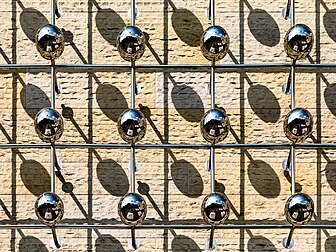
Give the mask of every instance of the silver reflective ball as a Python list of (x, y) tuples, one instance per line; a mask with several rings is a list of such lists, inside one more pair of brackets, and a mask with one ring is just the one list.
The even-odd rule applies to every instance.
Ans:
[(118, 125), (118, 131), (120, 135), (123, 140), (129, 143), (134, 143), (141, 140), (144, 136), (146, 132), (146, 120), (143, 114), (139, 111), (135, 109), (130, 109), (125, 111), (120, 115), (120, 116), (117, 123)]
[(313, 120), (312, 116), (309, 111), (306, 110), (302, 108), (296, 108), (287, 114), (284, 121), (284, 132), (288, 139), (294, 143), (298, 143), (302, 142), (312, 133), (313, 127)]
[(201, 121), (201, 132), (205, 140), (213, 144), (223, 141), (227, 136), (230, 128), (230, 124), (229, 119), (223, 110), (221, 109), (216, 108), (209, 111), (204, 115)]
[(124, 60), (129, 61), (135, 61), (141, 58), (144, 53), (146, 45), (146, 41), (144, 33), (138, 28), (134, 26), (127, 26), (121, 30), (117, 38), (117, 48), (120, 55)]
[(118, 207), (118, 213), (123, 223), (130, 226), (134, 226), (141, 223), (145, 218), (147, 213), (147, 206), (145, 201), (143, 197), (136, 193), (127, 193), (120, 201)]
[(39, 196), (35, 203), (35, 212), (37, 216), (41, 223), (50, 226), (52, 226), (59, 223), (61, 220), (63, 216), (64, 212), (64, 205), (60, 197), (54, 193), (48, 192)]
[(54, 110), (50, 108), (45, 108), (41, 110), (37, 113), (37, 114), (34, 121), (36, 131), (41, 140), (48, 143), (53, 143), (60, 138), (64, 130), (64, 125), (62, 116), (55, 110)]
[(57, 27), (53, 25), (49, 24), (47, 24), (40, 28), (37, 33), (35, 39), (35, 44), (37, 49), (43, 58), (50, 60), (53, 60), (59, 57), (60, 57), (64, 50), (65, 43), (64, 38), (64, 36), (61, 30)]
[(226, 31), (222, 27), (218, 26), (212, 26), (207, 29), (206, 29), (201, 37), (201, 50), (205, 58), (209, 60), (210, 61), (218, 61), (224, 58), (229, 48), (230, 39)]
[(312, 49), (314, 41), (313, 33), (309, 27), (303, 24), (297, 24), (289, 29), (289, 30), (286, 34), (284, 41), (284, 47), (287, 54), (290, 58), (297, 60), (305, 59), (308, 56)]
[(202, 209), (201, 209), (204, 221), (209, 224), (212, 225), (218, 225), (222, 224), (228, 219), (230, 210), (229, 202), (225, 195), (221, 193), (212, 193), (205, 197), (202, 204)]
[(297, 193), (293, 195), (287, 200), (285, 207), (285, 213), (287, 221), (294, 226), (299, 226), (308, 223), (311, 219), (313, 215), (314, 211), (314, 203), (312, 199), (309, 195), (302, 193)]

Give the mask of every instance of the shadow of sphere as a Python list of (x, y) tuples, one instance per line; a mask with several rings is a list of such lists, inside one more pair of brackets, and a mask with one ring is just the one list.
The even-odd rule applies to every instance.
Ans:
[(20, 15), (20, 23), (23, 31), (30, 41), (35, 41), (35, 36), (38, 30), (44, 25), (48, 24), (49, 22), (47, 18), (39, 11), (35, 9), (31, 8), (24, 8)]
[(182, 235), (178, 235), (174, 237), (171, 247), (173, 252), (182, 252), (187, 251), (200, 252), (201, 250), (194, 240), (186, 236)]
[(96, 91), (96, 96), (97, 102), (100, 108), (107, 117), (115, 122), (117, 122), (119, 117), (122, 113), (124, 111), (128, 108), (128, 104), (122, 92), (117, 88), (111, 85), (107, 84), (100, 84)]
[(332, 189), (332, 190), (336, 191), (336, 161), (331, 161), (326, 164), (325, 171), (327, 181)]
[(116, 43), (117, 37), (119, 33), (126, 25), (123, 20), (118, 14), (118, 13), (113, 10), (109, 8), (107, 9), (100, 9), (97, 11), (96, 18), (96, 25), (98, 30), (102, 36), (106, 41), (116, 47)]
[(27, 85), (23, 87), (20, 93), (20, 97), (21, 103), (24, 109), (29, 116), (33, 119), (34, 119), (37, 113), (42, 109), (48, 107), (52, 106), (51, 105), (49, 98), (43, 90), (36, 86), (31, 84), (27, 84)]
[(49, 251), (45, 245), (40, 240), (35, 237), (28, 235), (29, 236), (22, 237), (19, 243), (19, 251), (22, 252), (47, 252)]
[(103, 160), (98, 163), (97, 168), (97, 175), (100, 182), (104, 189), (112, 195), (120, 197), (125, 195), (128, 191), (129, 187), (129, 183), (127, 175), (123, 169), (118, 163), (111, 159), (106, 159), (108, 160)]
[(248, 165), (248, 173), (249, 179), (252, 185), (257, 192), (261, 195), (267, 198), (275, 198), (280, 195), (281, 186), (280, 181), (277, 175), (271, 166), (265, 162), (261, 160), (255, 160)]
[(266, 86), (260, 85), (252, 85), (248, 90), (247, 96), (250, 105), (255, 114), (262, 120), (265, 122), (269, 122), (274, 123), (278, 121), (280, 117), (281, 111), (280, 105), (276, 97)]
[(181, 159), (183, 160), (178, 160), (174, 162), (171, 166), (171, 175), (174, 182), (174, 183), (181, 193), (191, 198), (196, 198), (202, 195), (203, 191), (203, 181), (201, 176), (197, 169), (190, 163), (188, 161)]
[(47, 170), (38, 162), (34, 160), (24, 160), (20, 167), (20, 175), (23, 182), (25, 186), (30, 192), (36, 196), (38, 196), (43, 193), (46, 192), (50, 191), (50, 176)]
[(327, 86), (324, 91), (324, 98), (327, 106), (331, 113), (335, 116), (336, 116), (336, 99), (335, 101), (336, 93), (336, 84), (332, 84)]
[(250, 238), (247, 245), (248, 249), (249, 252), (254, 252), (258, 251), (259, 252), (266, 251), (273, 252), (278, 251), (275, 246), (271, 241), (266, 238), (262, 236), (258, 235), (259, 236), (254, 236)]
[(248, 16), (248, 25), (251, 32), (255, 39), (262, 44), (271, 47), (276, 46), (280, 41), (280, 31), (279, 27), (271, 15), (268, 14), (265, 10), (259, 9), (255, 9), (251, 10)]
[(325, 242), (325, 252), (335, 252), (336, 250), (336, 236), (331, 236), (327, 238)]
[(96, 239), (95, 244), (95, 251), (100, 252), (109, 252), (113, 251), (118, 252), (122, 252), (126, 251), (123, 247), (119, 240), (118, 240), (110, 235), (101, 235), (100, 237)]
[(200, 122), (204, 114), (204, 105), (201, 98), (190, 86), (184, 84), (180, 84), (178, 85), (174, 85), (174, 86), (171, 93), (172, 101), (174, 105), (175, 108), (182, 117), (186, 120), (190, 122)]
[(186, 9), (178, 9), (173, 11), (172, 18), (172, 24), (173, 28), (177, 35), (182, 41), (190, 46), (195, 47), (199, 47), (200, 45), (200, 39), (204, 31), (201, 23), (194, 13)]
[(323, 17), (323, 21), (325, 30), (326, 30), (328, 35), (332, 40), (336, 42), (336, 9), (332, 9), (327, 11), (326, 12)]

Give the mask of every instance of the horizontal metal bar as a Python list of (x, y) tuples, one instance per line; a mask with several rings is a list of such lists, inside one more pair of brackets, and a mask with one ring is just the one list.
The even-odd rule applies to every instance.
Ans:
[[(136, 65), (135, 70), (142, 72), (162, 72), (166, 71), (173, 72), (193, 71), (200, 72), (210, 72), (210, 66), (203, 64), (164, 64), (160, 65), (154, 64), (149, 64), (147, 65)], [(104, 71), (127, 72), (131, 70), (131, 66), (122, 64), (119, 65), (115, 64), (54, 64), (58, 72), (95, 71)], [(221, 64), (215, 66), (216, 71), (222, 72), (225, 71), (240, 71), (261, 72), (265, 70), (277, 70), (286, 73), (291, 66), (291, 64), (273, 63), (275, 64)], [(46, 71), (50, 71), (51, 65), (47, 64), (0, 64), (0, 71), (21, 72), (42, 70)], [(315, 71), (323, 69), (321, 68), (328, 69), (336, 68), (336, 64), (297, 64), (295, 68), (299, 71)]]
[[(226, 225), (224, 224), (216, 227), (216, 229), (290, 229), (292, 226), (289, 224), (246, 224), (234, 225), (230, 224)], [(121, 225), (85, 224), (59, 224), (55, 226), (58, 229), (130, 229), (130, 227), (125, 225)], [(136, 229), (203, 229), (207, 230), (212, 227), (209, 225), (176, 225), (166, 224), (164, 225), (142, 225), (136, 226)], [(30, 224), (19, 224), (15, 225), (0, 225), (0, 229), (47, 229), (50, 227), (40, 224), (36, 225)], [(325, 224), (311, 224), (298, 227), (298, 228), (303, 229), (336, 229), (336, 225)]]
[[(267, 144), (220, 144), (214, 145), (215, 148), (220, 149), (242, 149), (246, 148), (255, 149), (287, 149), (291, 147), (291, 144), (274, 144), (271, 143)], [(143, 149), (206, 149), (210, 149), (211, 145), (205, 144), (135, 144), (136, 148)], [(130, 149), (132, 145), (126, 144), (54, 144), (55, 147), (65, 149), (72, 148), (76, 148), (83, 149), (81, 148), (104, 149)], [(0, 149), (10, 148), (15, 149), (42, 148), (50, 148), (51, 144), (21, 144), (0, 144)], [(336, 144), (322, 144), (316, 143), (308, 144), (304, 144), (293, 144), (296, 149), (336, 149)]]

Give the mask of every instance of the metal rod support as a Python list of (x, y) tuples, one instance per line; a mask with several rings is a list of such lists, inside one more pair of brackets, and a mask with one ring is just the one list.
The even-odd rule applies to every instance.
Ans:
[(135, 149), (133, 145), (131, 148), (131, 167), (130, 165), (131, 171), (130, 170), (131, 176), (131, 192), (134, 193), (135, 191), (135, 172), (136, 168), (135, 165), (136, 167), (135, 154)]
[(216, 170), (215, 163), (215, 148), (212, 146), (210, 150), (210, 156), (211, 172), (211, 193), (214, 193), (215, 191), (215, 168)]
[(211, 21), (211, 26), (215, 26), (215, 0), (210, 0), (210, 5)]
[(61, 245), (59, 244), (57, 235), (55, 226), (52, 226), (51, 228), (52, 232), (52, 236), (56, 247), (59, 248), (61, 248)]
[[(119, 64), (54, 64), (58, 72), (80, 72), (85, 71), (108, 72), (130, 72), (131, 66), (123, 64), (117, 65)], [(266, 70), (274, 72), (286, 72), (292, 64), (286, 63), (287, 64), (277, 63), (273, 63), (269, 64), (220, 64), (216, 65), (215, 69), (220, 72), (227, 71), (236, 72), (234, 71), (255, 72), (261, 72), (262, 70)], [(138, 65), (135, 67), (137, 71), (148, 72), (163, 72), (167, 71), (172, 72), (186, 72), (184, 71), (193, 72), (209, 72), (209, 66), (205, 64), (171, 64), (167, 65), (165, 64), (159, 65), (150, 64), (146, 65)], [(46, 64), (0, 64), (0, 71), (20, 72), (39, 71), (43, 71), (47, 72), (50, 71), (50, 65)], [(335, 72), (336, 64), (296, 64), (296, 71), (305, 72), (317, 71), (328, 72)]]
[(131, 108), (134, 109), (135, 107), (135, 102), (136, 86), (136, 82), (135, 67), (135, 63), (133, 60), (131, 63)]
[(292, 239), (292, 237), (294, 233), (294, 225), (290, 230), (289, 235), (288, 235), (285, 248), (288, 248)]
[(214, 109), (215, 107), (215, 62), (213, 61), (211, 66), (210, 83), (210, 88), (211, 90), (210, 89), (211, 97), (211, 109)]
[(53, 59), (51, 62), (51, 67), (50, 65), (51, 71), (51, 108), (54, 109), (55, 109), (55, 82), (56, 78), (54, 77), (56, 77), (55, 70), (55, 62)]
[(210, 249), (213, 248), (213, 244), (214, 238), (215, 227), (213, 225), (211, 228), (209, 242), (209, 247)]
[(50, 148), (51, 155), (50, 160), (51, 158), (50, 164), (51, 170), (50, 170), (51, 186), (51, 192), (54, 193), (55, 191), (55, 146), (53, 145), (51, 145), (51, 150)]
[(291, 188), (292, 195), (296, 193), (295, 186), (296, 185), (295, 180), (295, 149), (293, 145), (291, 148), (291, 184), (292, 190)]
[(55, 13), (55, 9), (56, 3), (55, 5), (55, 0), (52, 0), (51, 7), (51, 24), (54, 25), (55, 25), (55, 17), (56, 19)]
[(295, 0), (291, 0), (291, 26), (294, 26), (295, 24)]
[[(288, 229), (293, 227), (289, 224), (226, 224), (217, 226), (216, 225), (216, 229)], [(56, 224), (57, 229), (130, 229), (130, 227), (125, 225), (120, 225), (86, 224)], [(208, 225), (172, 225), (168, 224), (160, 225), (146, 225), (142, 224), (142, 225), (137, 226), (137, 229), (182, 229), (208, 230), (212, 227)], [(14, 225), (0, 225), (0, 229), (47, 229), (50, 227), (40, 224), (18, 224)], [(336, 229), (336, 224), (308, 224), (300, 227), (300, 229)]]
[[(336, 149), (336, 144), (309, 144), (305, 143), (297, 144), (274, 144), (271, 143), (267, 144), (219, 144), (212, 146), (216, 149), (243, 149), (247, 148), (254, 149), (289, 149), (292, 145), (297, 149)], [(198, 149), (210, 149), (212, 145), (204, 144), (135, 144), (134, 146), (139, 149)], [(54, 146), (58, 148), (65, 149), (88, 149), (90, 148), (95, 149), (130, 149), (132, 145), (124, 144), (59, 144), (55, 143)], [(50, 148), (50, 144), (21, 144), (0, 144), (0, 149), (4, 149), (8, 148), (15, 149), (33, 149)]]
[(131, 0), (131, 25), (134, 26), (135, 26), (136, 12), (136, 7), (135, 0)]
[(137, 250), (136, 238), (135, 233), (135, 227), (132, 226), (131, 228), (131, 232), (132, 246), (134, 250)]
[(292, 60), (291, 73), (291, 108), (292, 110), (295, 109), (295, 68), (296, 60)]

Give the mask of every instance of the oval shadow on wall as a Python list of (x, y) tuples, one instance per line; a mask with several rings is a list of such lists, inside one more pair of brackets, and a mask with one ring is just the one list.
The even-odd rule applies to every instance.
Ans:
[(275, 246), (271, 241), (266, 238), (262, 236), (258, 235), (259, 236), (254, 236), (250, 238), (247, 245), (248, 249), (249, 252), (254, 252), (259, 251), (257, 252), (270, 251), (278, 251)]
[(201, 250), (194, 240), (186, 236), (182, 235), (179, 235), (175, 236), (172, 242), (172, 251), (175, 252), (183, 252), (187, 251), (200, 252)]
[(37, 113), (42, 109), (48, 107), (52, 106), (51, 105), (49, 98), (43, 90), (37, 86), (30, 84), (26, 84), (22, 89), (20, 93), (20, 97), (21, 103), (24, 109), (29, 116), (33, 119), (34, 119)]
[(113, 251), (118, 252), (124, 252), (126, 251), (123, 247), (119, 240), (110, 235), (101, 235), (100, 237), (96, 239), (95, 244), (95, 251), (100, 252), (109, 252)]
[(336, 99), (335, 101), (336, 93), (336, 84), (334, 83), (332, 84), (327, 84), (327, 86), (324, 91), (324, 98), (327, 106), (331, 113), (335, 116), (336, 116)]
[(248, 25), (251, 32), (255, 39), (262, 44), (271, 47), (276, 46), (280, 41), (280, 31), (279, 27), (275, 21), (265, 10), (261, 9), (254, 9), (252, 10), (251, 10), (248, 16)]
[(174, 105), (175, 108), (182, 117), (189, 122), (200, 122), (204, 114), (204, 105), (202, 100), (198, 93), (193, 90), (190, 86), (183, 84), (172, 83), (174, 84), (174, 86), (171, 93), (172, 101)]
[(40, 240), (33, 236), (27, 235), (29, 236), (26, 236), (22, 237), (19, 243), (19, 252), (47, 252), (49, 251), (45, 245)]
[(179, 160), (176, 160), (171, 166), (171, 175), (174, 182), (174, 183), (181, 193), (191, 198), (196, 198), (202, 195), (203, 191), (203, 181), (201, 176), (197, 169), (189, 162), (183, 159)]
[(277, 175), (271, 166), (265, 162), (261, 160), (255, 160), (250, 162), (248, 166), (248, 173), (249, 179), (252, 185), (257, 192), (261, 195), (267, 198), (275, 198), (280, 195), (281, 186), (280, 181)]
[(330, 9), (332, 10), (327, 10), (323, 17), (323, 21), (326, 32), (327, 30), (328, 35), (332, 40), (336, 42), (336, 9)]
[(47, 18), (39, 11), (35, 9), (31, 8), (24, 8), (20, 15), (20, 22), (22, 29), (25, 34), (31, 41), (35, 41), (35, 36), (38, 30), (44, 25), (48, 24), (49, 22)]
[(181, 40), (182, 41), (190, 46), (195, 47), (201, 46), (200, 45), (200, 39), (204, 31), (201, 23), (194, 13), (186, 9), (175, 9), (172, 15), (172, 24), (173, 28), (177, 35)]
[(118, 14), (118, 13), (113, 10), (109, 8), (107, 9), (98, 9), (96, 16), (96, 25), (98, 30), (104, 39), (109, 43), (114, 46), (116, 46), (116, 43), (117, 37), (120, 31), (126, 26), (123, 20)]
[(336, 161), (330, 161), (326, 164), (325, 171), (326, 177), (329, 184), (332, 190), (336, 191)]
[(38, 196), (43, 193), (46, 192), (50, 191), (50, 176), (47, 170), (38, 162), (34, 160), (24, 160), (20, 167), (20, 175), (23, 182), (25, 186), (30, 192), (36, 196)]
[(129, 183), (127, 175), (124, 170), (118, 163), (111, 159), (105, 159), (107, 160), (102, 160), (98, 162), (97, 169), (97, 175), (100, 182), (104, 189), (112, 195), (120, 197), (125, 195), (128, 192), (129, 188)]
[(331, 236), (327, 238), (325, 242), (325, 252), (335, 252), (336, 250), (336, 236)]
[(97, 89), (96, 92), (96, 96), (97, 102), (100, 108), (107, 117), (115, 122), (117, 122), (118, 119), (124, 110), (128, 109), (128, 104), (123, 94), (119, 89), (112, 85), (108, 84), (100, 84)]
[(281, 111), (280, 105), (276, 97), (266, 86), (262, 85), (251, 85), (248, 91), (247, 95), (249, 103), (251, 107), (254, 112), (259, 118), (265, 122), (267, 122), (274, 123), (278, 121), (280, 117)]

